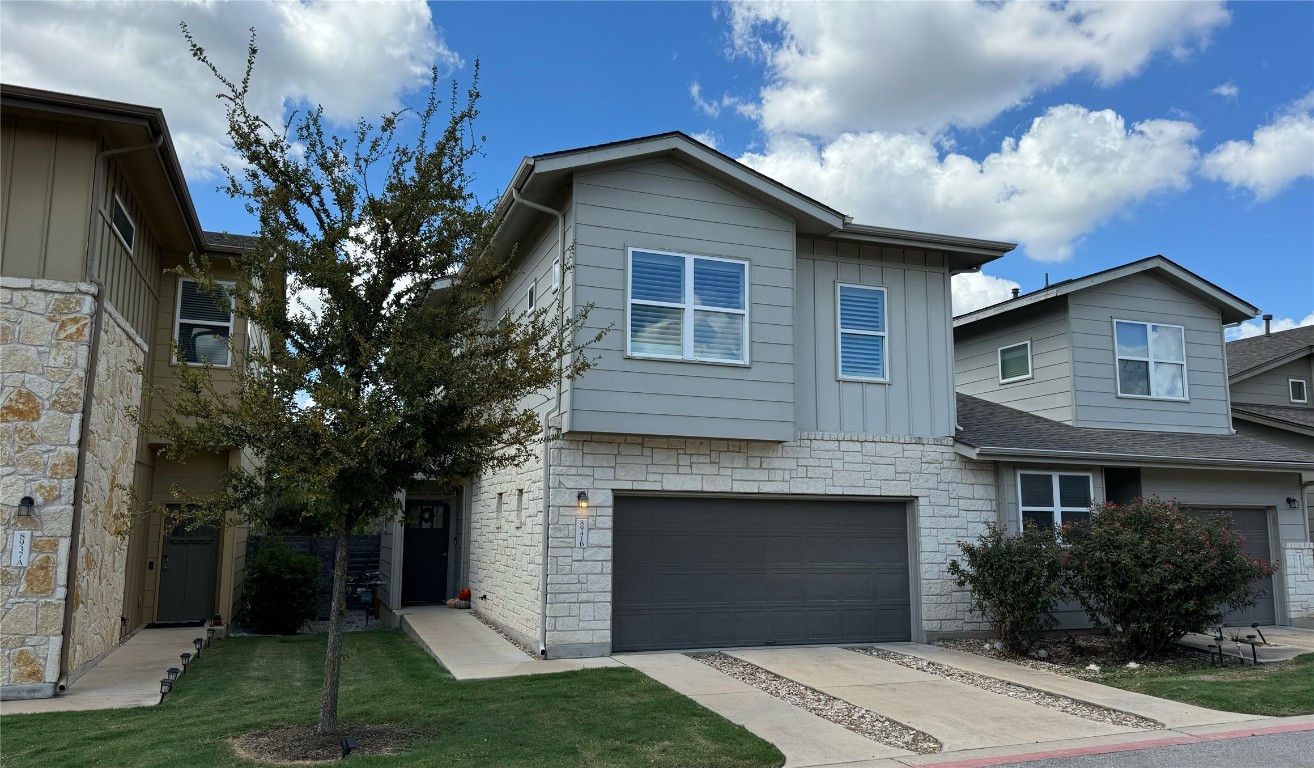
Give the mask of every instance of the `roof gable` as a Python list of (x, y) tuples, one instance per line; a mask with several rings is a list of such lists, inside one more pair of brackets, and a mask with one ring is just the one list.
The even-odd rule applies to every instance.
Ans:
[(1309, 354), (1314, 354), (1314, 326), (1306, 326), (1285, 331), (1228, 342), (1226, 346), (1229, 380), (1234, 383), (1251, 377)]

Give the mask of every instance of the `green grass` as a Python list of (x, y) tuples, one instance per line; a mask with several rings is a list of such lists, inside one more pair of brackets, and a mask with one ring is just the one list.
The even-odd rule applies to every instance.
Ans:
[[(346, 635), (340, 721), (348, 733), (352, 724), (394, 724), (424, 731), (426, 736), (404, 755), (350, 758), (346, 764), (365, 766), (644, 766), (781, 766), (784, 757), (774, 746), (632, 669), (600, 669), (498, 680), (458, 683), (399, 632), (385, 630)], [(316, 722), (325, 642), (322, 635), (281, 638), (234, 638), (217, 642), (183, 677), (161, 706), (134, 709), (5, 716), (0, 727), (0, 746), (5, 767), (176, 766), (182, 767), (259, 765), (237, 759), (226, 740), (242, 733)]]
[(1268, 716), (1314, 715), (1314, 654), (1304, 654), (1290, 661), (1240, 666), (1231, 658), (1231, 665), (1223, 668), (1212, 667), (1203, 658), (1134, 670), (1118, 669), (1093, 678), (1097, 682), (1132, 691), (1212, 709)]

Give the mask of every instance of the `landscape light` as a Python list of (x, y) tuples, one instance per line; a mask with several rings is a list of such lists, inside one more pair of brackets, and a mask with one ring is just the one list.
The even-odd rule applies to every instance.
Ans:
[(185, 653), (180, 654), (180, 659), (182, 663), (183, 667), (183, 673), (186, 673), (188, 667), (193, 656), (194, 655), (188, 652), (183, 652)]

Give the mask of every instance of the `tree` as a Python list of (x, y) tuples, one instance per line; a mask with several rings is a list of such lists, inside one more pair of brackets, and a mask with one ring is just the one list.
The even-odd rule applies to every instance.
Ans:
[[(242, 165), (226, 170), (225, 189), (259, 222), (258, 244), (236, 264), (238, 275), (231, 299), (236, 315), (267, 334), (269, 343), (232, 351), (234, 385), (216, 386), (210, 366), (177, 366), (177, 386), (153, 393), (165, 407), (150, 429), (165, 442), (164, 457), (178, 460), (205, 451), (242, 449), (255, 459), (253, 467), (228, 470), (217, 493), (203, 497), (173, 489), (199, 519), (259, 522), (275, 508), (285, 524), (289, 497), (307, 521), (319, 521), (337, 542), (319, 731), (336, 732), (349, 535), (361, 521), (398, 513), (396, 493), (417, 477), (457, 484), (485, 470), (523, 463), (541, 436), (531, 397), (589, 368), (583, 345), (574, 344), (589, 308), (567, 314), (559, 304), (513, 317), (487, 318), (486, 309), (501, 294), (512, 260), (494, 248), (499, 216), (470, 193), (467, 166), (484, 141), (473, 132), (478, 94), (478, 66), (463, 99), (454, 83), (446, 123), (442, 126), (435, 69), (424, 109), (384, 114), (376, 127), (362, 118), (348, 135), (335, 135), (324, 125), (321, 108), (294, 115), (278, 127), (249, 110), (248, 99), (258, 49), (252, 28), (244, 76), (236, 83), (223, 75), (183, 24), (183, 33), (195, 58), (220, 82), (230, 138)], [(181, 271), (226, 304), (208, 261), (201, 255)]]

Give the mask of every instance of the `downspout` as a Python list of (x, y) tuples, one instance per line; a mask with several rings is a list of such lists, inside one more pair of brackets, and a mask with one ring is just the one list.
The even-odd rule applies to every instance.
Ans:
[(74, 599), (86, 479), (86, 460), (90, 435), (91, 412), (93, 407), (100, 341), (106, 299), (104, 283), (97, 274), (99, 266), (97, 250), (92, 246), (97, 213), (104, 217), (102, 187), (104, 177), (102, 170), (106, 158), (116, 155), (158, 149), (162, 146), (164, 135), (160, 134), (149, 144), (105, 150), (97, 152), (93, 172), (92, 207), (87, 235), (85, 263), (87, 278), (97, 289), (95, 298), (96, 308), (90, 330), (90, 340), (78, 445), (78, 456), (74, 492), (74, 505), (70, 534), (70, 543), (66, 574), (66, 586), (61, 633), (60, 666), (56, 684), (57, 692), (66, 690), (70, 675), (71, 635), (74, 607)]
[[(540, 424), (544, 440), (543, 459), (543, 491), (541, 537), (541, 548), (539, 654), (542, 658), (547, 656), (547, 633), (549, 554), (549, 522), (551, 503), (551, 469), (548, 446), (550, 421), (553, 416), (559, 416), (563, 397), (561, 363), (558, 359), (558, 373), (555, 384), (554, 406), (544, 413)], [(562, 275), (557, 294), (558, 322), (563, 320), (565, 304), (566, 242), (564, 215), (555, 209), (524, 199), (513, 185), (510, 189), (514, 202), (553, 216), (557, 219), (559, 239), (559, 257)]]

